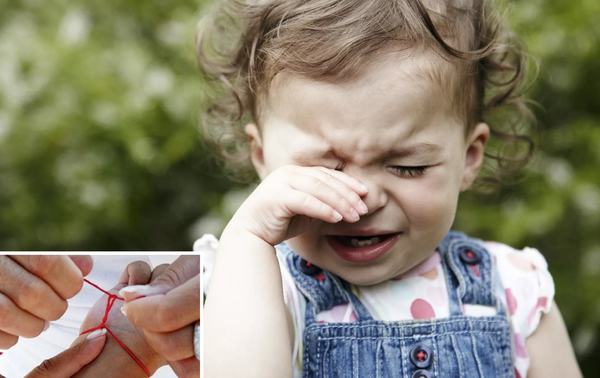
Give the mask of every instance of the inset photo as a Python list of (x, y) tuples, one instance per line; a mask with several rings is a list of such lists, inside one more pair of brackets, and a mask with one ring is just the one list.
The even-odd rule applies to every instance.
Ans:
[(19, 253), (0, 255), (0, 376), (36, 378), (61, 377), (161, 377), (199, 377), (200, 264), (199, 255), (179, 252), (164, 252), (149, 254), (129, 252), (94, 252), (90, 254), (64, 254), (35, 252), (36, 254)]

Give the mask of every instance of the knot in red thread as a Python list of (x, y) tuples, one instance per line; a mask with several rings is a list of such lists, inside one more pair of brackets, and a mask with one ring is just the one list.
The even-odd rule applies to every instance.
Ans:
[(105, 329), (128, 355), (133, 359), (136, 363), (145, 373), (148, 377), (152, 376), (149, 370), (145, 365), (125, 344), (109, 327), (106, 323), (111, 310), (117, 300), (123, 301), (125, 299), (117, 295), (111, 293), (103, 289), (97, 285), (93, 283), (87, 279), (84, 279), (84, 283), (85, 282), (99, 290), (108, 296), (107, 304), (104, 315), (99, 325), (86, 330), (80, 333), (80, 335), (87, 334), (96, 330)]

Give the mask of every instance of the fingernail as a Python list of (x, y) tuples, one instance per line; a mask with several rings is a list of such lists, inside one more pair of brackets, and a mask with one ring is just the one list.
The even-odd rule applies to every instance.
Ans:
[(96, 330), (90, 333), (86, 336), (86, 340), (91, 340), (96, 339), (106, 334), (106, 329), (103, 328), (103, 329)]
[(333, 214), (335, 218), (336, 221), (338, 221), (342, 220), (343, 216), (339, 213), (335, 211), (334, 210), (334, 214)]
[(47, 330), (50, 326), (50, 322), (49, 321), (45, 321), (45, 324), (42, 332)]
[(366, 192), (368, 192), (368, 190), (367, 186), (363, 185), (365, 184), (359, 183), (362, 190)]
[(364, 214), (368, 213), (368, 209), (364, 202), (362, 201), (361, 200), (358, 204), (359, 212), (364, 215)]
[(128, 301), (132, 300), (148, 295), (152, 287), (145, 285), (133, 285), (135, 286), (130, 286), (122, 288), (119, 292), (119, 296), (123, 297)]
[(351, 218), (350, 216), (351, 220), (352, 220), (356, 221), (360, 219), (360, 215), (355, 211), (357, 210), (351, 209)]

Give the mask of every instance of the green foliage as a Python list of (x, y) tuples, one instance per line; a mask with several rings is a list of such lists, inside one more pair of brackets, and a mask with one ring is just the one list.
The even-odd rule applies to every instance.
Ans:
[(219, 193), (228, 186), (215, 173), (198, 135), (197, 120), (204, 94), (194, 57), (194, 35), (199, 13), (198, 5), (191, 1), (151, 2), (92, 1), (53, 1), (50, 6), (47, 2), (30, 0), (17, 3), (1, 3), (0, 44), (0, 183), (0, 242), (3, 249), (189, 249), (193, 236), (187, 234), (191, 224), (211, 207)]
[[(197, 122), (209, 89), (197, 70), (194, 54), (194, 35), (202, 4), (188, 0), (160, 1), (68, 0), (0, 0), (0, 248), (6, 250), (94, 250), (105, 249), (127, 250), (190, 249), (194, 239), (204, 232), (218, 233), (249, 189), (231, 184), (210, 157), (213, 153), (202, 144)], [(600, 122), (599, 23), (600, 3), (596, 0), (565, 1), (561, 0), (510, 1), (507, 16), (539, 64), (537, 77), (531, 77), (530, 96), (540, 105), (535, 108), (539, 131), (537, 155), (521, 181), (486, 196), (469, 193), (462, 198), (456, 227), (483, 238), (498, 240), (518, 247), (535, 246), (545, 254), (556, 282), (557, 297), (586, 376), (599, 375), (592, 357), (599, 355), (600, 283)]]
[(522, 38), (539, 67), (529, 92), (536, 104), (538, 147), (535, 158), (528, 168), (524, 179), (514, 185), (506, 186), (493, 196), (465, 195), (462, 200), (456, 227), (485, 239), (498, 240), (517, 247), (534, 246), (545, 255), (556, 284), (556, 299), (568, 327), (585, 376), (598, 376), (600, 371), (594, 357), (600, 354), (600, 236), (600, 127), (600, 74), (597, 69), (600, 58), (600, 29), (596, 15), (600, 14), (600, 2), (593, 0), (570, 2), (557, 0), (545, 1), (536, 0), (510, 2), (509, 19)]

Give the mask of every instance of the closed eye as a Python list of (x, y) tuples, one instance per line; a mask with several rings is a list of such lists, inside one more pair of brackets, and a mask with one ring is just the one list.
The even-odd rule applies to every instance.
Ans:
[(426, 170), (431, 166), (390, 166), (389, 168), (397, 175), (401, 177), (416, 177), (424, 175)]

